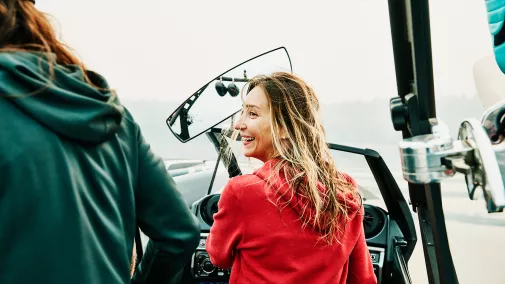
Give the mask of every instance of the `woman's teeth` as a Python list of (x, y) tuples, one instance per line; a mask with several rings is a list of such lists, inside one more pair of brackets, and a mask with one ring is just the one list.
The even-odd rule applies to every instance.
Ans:
[(249, 142), (254, 140), (256, 138), (250, 137), (246, 137), (248, 138), (242, 137), (242, 141), (244, 141)]

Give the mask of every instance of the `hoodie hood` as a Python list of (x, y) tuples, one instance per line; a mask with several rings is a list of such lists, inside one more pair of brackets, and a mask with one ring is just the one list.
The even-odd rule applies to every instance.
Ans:
[[(316, 211), (307, 197), (297, 194), (291, 189), (285, 177), (281, 174), (271, 177), (272, 172), (271, 171), (275, 164), (279, 162), (276, 158), (268, 161), (259, 169), (254, 172), (255, 175), (264, 180), (278, 197), (281, 197), (281, 205), (288, 203), (291, 208), (296, 211), (301, 218), (303, 220), (313, 227), (319, 230), (322, 229), (316, 224), (315, 219)], [(350, 193), (348, 194), (339, 194), (338, 200), (348, 208), (348, 217), (351, 221), (360, 210), (362, 203), (361, 199), (358, 199)], [(349, 175), (343, 174), (344, 178), (355, 187), (357, 187), (356, 183)], [(318, 188), (321, 192), (326, 192), (326, 187), (321, 183), (319, 183)], [(330, 217), (328, 213), (324, 213), (324, 222), (331, 222)], [(339, 222), (344, 223), (349, 220), (338, 220)]]
[(46, 54), (35, 52), (0, 52), (0, 96), (10, 101), (24, 112), (42, 125), (61, 136), (81, 143), (92, 144), (97, 144), (105, 141), (112, 137), (120, 126), (124, 114), (124, 110), (114, 92), (110, 90), (106, 80), (95, 72), (85, 71), (91, 82), (103, 90), (95, 88), (86, 82), (82, 70), (76, 65), (58, 65), (54, 63), (54, 77), (48, 79), (49, 61), (55, 62), (55, 56), (47, 57)]

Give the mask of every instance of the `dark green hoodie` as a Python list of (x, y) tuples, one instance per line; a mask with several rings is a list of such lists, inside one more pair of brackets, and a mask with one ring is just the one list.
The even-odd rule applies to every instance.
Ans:
[[(48, 61), (41, 53), (0, 53), (0, 283), (51, 283), (56, 284), (103, 283), (110, 284), (130, 282), (129, 272), (136, 222), (152, 242), (135, 278), (137, 283), (172, 283), (177, 273), (186, 264), (198, 243), (199, 231), (196, 220), (186, 206), (172, 179), (168, 175), (161, 159), (155, 156), (141, 134), (138, 126), (112, 92), (91, 87), (84, 79), (81, 70), (75, 66), (55, 66), (53, 80), (47, 80)], [(87, 71), (88, 76), (95, 85), (108, 89), (108, 85), (100, 75)]]

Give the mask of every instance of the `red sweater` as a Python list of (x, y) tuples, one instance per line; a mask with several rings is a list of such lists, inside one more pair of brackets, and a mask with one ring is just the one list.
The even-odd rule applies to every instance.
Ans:
[[(280, 209), (275, 204), (279, 197), (279, 193), (286, 193), (283, 198), (289, 198), (291, 191), (282, 178), (268, 181), (272, 186), (271, 190), (267, 185), (271, 160), (260, 169), (249, 175), (240, 176), (230, 180), (222, 193), (218, 206), (219, 211), (214, 216), (214, 222), (207, 240), (206, 248), (213, 264), (222, 268), (232, 267), (230, 283), (314, 283), (318, 284), (331, 283), (358, 283), (362, 284), (377, 283), (368, 249), (364, 237), (363, 222), (363, 208), (357, 200), (346, 200), (351, 207), (350, 220), (345, 229), (344, 237), (340, 239), (341, 244), (336, 242), (330, 246), (319, 239), (321, 235), (313, 226), (302, 229), (299, 210), (293, 209), (299, 207), (301, 198), (291, 198), (291, 205)], [(355, 184), (349, 176), (348, 180)]]

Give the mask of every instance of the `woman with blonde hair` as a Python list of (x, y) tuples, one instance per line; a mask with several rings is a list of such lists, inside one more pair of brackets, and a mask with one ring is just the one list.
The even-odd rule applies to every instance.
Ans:
[(234, 127), (241, 137), (246, 157), (255, 158), (264, 162), (263, 166), (252, 174), (236, 177), (230, 180), (222, 193), (206, 245), (212, 264), (222, 268), (232, 267), (230, 283), (376, 283), (371, 260), (364, 237), (362, 202), (353, 179), (337, 169), (325, 140), (325, 133), (319, 115), (319, 101), (312, 88), (300, 78), (292, 74), (281, 72), (266, 76), (257, 76), (248, 83), (246, 95), (243, 99), (243, 109)]
[[(153, 153), (133, 118), (120, 102), (103, 77), (91, 71), (60, 42), (45, 15), (36, 8), (34, 0), (0, 0), (0, 257), (0, 283), (46, 283), (57, 284), (104, 283), (108, 284), (141, 283), (177, 283), (183, 268), (198, 244), (200, 231), (198, 224), (166, 171), (163, 161)], [(137, 224), (151, 240), (132, 280), (130, 272), (134, 239)]]

